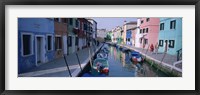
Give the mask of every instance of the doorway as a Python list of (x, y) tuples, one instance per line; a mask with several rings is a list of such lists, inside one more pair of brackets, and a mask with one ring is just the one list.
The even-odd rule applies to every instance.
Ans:
[(67, 54), (67, 36), (65, 36), (67, 35), (63, 36), (63, 42), (62, 40), (63, 44), (63, 48), (64, 54)]
[(44, 37), (42, 36), (36, 36), (36, 40), (35, 45), (36, 49), (35, 47), (36, 51), (35, 49), (36, 53), (36, 66), (40, 64), (45, 62), (45, 50), (44, 46), (45, 48), (44, 41)]

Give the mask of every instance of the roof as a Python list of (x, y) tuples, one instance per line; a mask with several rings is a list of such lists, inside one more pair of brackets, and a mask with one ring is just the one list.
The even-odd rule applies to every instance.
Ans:
[(137, 21), (133, 21), (126, 23), (126, 25), (129, 24), (137, 24)]

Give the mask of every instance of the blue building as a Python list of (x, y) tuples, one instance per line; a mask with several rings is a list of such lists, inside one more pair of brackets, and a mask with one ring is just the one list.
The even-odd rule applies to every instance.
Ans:
[(50, 18), (18, 18), (18, 73), (22, 73), (27, 71), (27, 70), (37, 66), (43, 63), (49, 62), (50, 61), (54, 59), (54, 55), (55, 51), (54, 46), (54, 20)]
[(168, 54), (175, 55), (178, 53), (176, 52), (182, 49), (182, 18), (160, 18), (160, 28), (158, 40), (159, 46), (158, 52), (167, 52)]
[(132, 45), (132, 32), (130, 28), (128, 31), (127, 29), (126, 38), (126, 44), (128, 45)]

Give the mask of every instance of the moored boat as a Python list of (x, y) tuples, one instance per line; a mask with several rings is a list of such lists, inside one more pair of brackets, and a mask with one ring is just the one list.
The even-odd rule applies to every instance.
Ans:
[(131, 61), (136, 64), (142, 62), (144, 61), (142, 60), (144, 60), (139, 52), (133, 51), (131, 54)]
[(109, 67), (108, 60), (103, 58), (98, 58), (96, 59), (95, 59), (92, 65), (92, 69), (91, 72), (94, 76), (98, 71), (98, 73), (103, 74), (104, 74), (108, 75), (109, 73)]
[(96, 58), (101, 58), (108, 59), (108, 54), (103, 52), (99, 52), (101, 53), (98, 53)]

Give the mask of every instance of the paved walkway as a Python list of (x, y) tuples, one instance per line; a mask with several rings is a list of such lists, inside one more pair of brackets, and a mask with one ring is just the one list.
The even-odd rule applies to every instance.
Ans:
[[(39, 66), (32, 69), (31, 69), (25, 73), (20, 74), (17, 76), (22, 77), (69, 77), (70, 75), (65, 62), (64, 57), (62, 57), (57, 59), (56, 59), (50, 62), (42, 64)], [(95, 52), (104, 44), (100, 44), (98, 47), (94, 46), (93, 46), (89, 48), (86, 48), (82, 50), (80, 50), (76, 53), (78, 54), (82, 69), (89, 61), (89, 50), (90, 48), (91, 53), (91, 56), (94, 55), (94, 51)], [(69, 55), (67, 56), (66, 54), (66, 60), (69, 66), (72, 76), (77, 76), (78, 74), (81, 70), (79, 64), (78, 59), (75, 51), (75, 53)]]
[[(125, 47), (129, 49), (137, 51), (145, 55), (146, 56), (150, 57), (151, 59), (155, 59), (159, 61), (163, 61), (161, 62), (164, 63), (169, 66), (172, 67), (173, 67), (174, 63), (177, 62), (177, 56), (175, 55), (166, 54), (158, 52), (160, 53), (157, 54), (153, 53), (150, 51), (146, 49), (138, 48), (128, 45), (124, 45), (118, 44), (120, 46)], [(182, 70), (182, 62), (181, 62), (177, 64), (176, 63), (175, 68), (177, 68), (179, 72), (180, 71)], [(107, 43), (110, 44), (114, 44), (112, 43)]]

